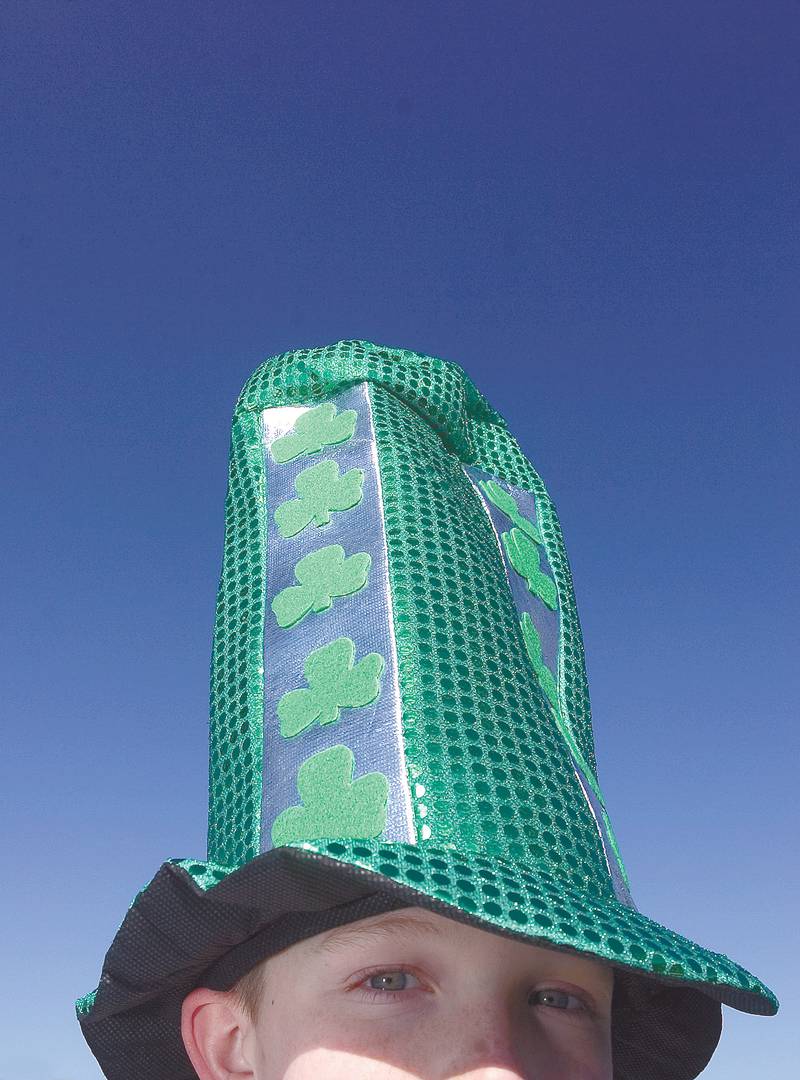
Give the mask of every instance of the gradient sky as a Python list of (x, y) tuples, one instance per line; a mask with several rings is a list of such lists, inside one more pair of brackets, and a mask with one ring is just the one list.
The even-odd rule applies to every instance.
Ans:
[(73, 999), (96, 986), (104, 953), (135, 894), (166, 858), (205, 855), (208, 664), (221, 551), (230, 416), (240, 386), (260, 360), (280, 351), (356, 337), (459, 361), (510, 424), (544, 477), (562, 518), (586, 640), (600, 775), (640, 910), (754, 970), (783, 1000), (777, 1019), (726, 1012), (722, 1045), (703, 1077), (725, 1080), (796, 1077), (798, 1054), (798, 667), (797, 487), (800, 11), (790, 0), (439, 2), (120, 2), (4, 0), (2, 15), (3, 456), (2, 795), (4, 801), (3, 1002), (0, 1012), (0, 1080), (99, 1080), (73, 1014)]

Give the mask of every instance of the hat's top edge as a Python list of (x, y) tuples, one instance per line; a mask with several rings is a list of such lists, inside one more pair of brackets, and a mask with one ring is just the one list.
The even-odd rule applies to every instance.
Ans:
[(290, 403), (297, 404), (319, 401), (356, 383), (365, 382), (384, 387), (425, 419), (440, 435), (445, 443), (465, 462), (475, 456), (469, 429), (475, 424), (506, 428), (506, 421), (488, 402), (458, 363), (412, 350), (353, 339), (280, 353), (266, 359), (253, 373), (244, 385), (236, 406), (236, 415)]

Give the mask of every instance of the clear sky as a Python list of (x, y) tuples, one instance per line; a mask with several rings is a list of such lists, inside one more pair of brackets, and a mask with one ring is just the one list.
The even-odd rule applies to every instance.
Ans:
[(798, 371), (800, 10), (791, 0), (390, 2), (5, 0), (0, 20), (2, 57), (3, 469), (2, 771), (4, 995), (0, 1013), (0, 1080), (99, 1080), (73, 1014), (73, 999), (96, 986), (104, 953), (136, 892), (167, 858), (205, 855), (208, 664), (221, 549), (230, 416), (240, 386), (259, 361), (276, 352), (356, 337), (459, 361), (509, 422), (544, 477), (562, 518), (586, 640), (600, 774), (640, 910), (751, 968), (779, 994), (784, 1008), (773, 1020), (726, 1011), (723, 1041), (704, 1078), (783, 1080), (797, 1075), (798, 865)]

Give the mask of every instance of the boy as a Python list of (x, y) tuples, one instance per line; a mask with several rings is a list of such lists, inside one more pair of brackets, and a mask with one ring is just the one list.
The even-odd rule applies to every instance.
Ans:
[(241, 394), (233, 423), (222, 580), (218, 592), (212, 674), (208, 861), (169, 860), (138, 894), (108, 952), (98, 989), (76, 1003), (82, 1029), (109, 1080), (302, 1080), (306, 1077), (504, 1077), (602, 1080), (692, 1080), (706, 1065), (721, 1034), (721, 1002), (752, 1013), (773, 1014), (778, 1004), (772, 992), (740, 966), (649, 920), (636, 910), (597, 777), (580, 628), (559, 523), (543, 484), (503, 422), (456, 364), (360, 340), (275, 356), (256, 371)]

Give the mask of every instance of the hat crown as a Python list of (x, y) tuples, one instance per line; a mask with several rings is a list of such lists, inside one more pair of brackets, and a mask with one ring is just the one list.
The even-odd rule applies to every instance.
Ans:
[(326, 836), (436, 844), (535, 866), (582, 889), (631, 899), (597, 780), (580, 628), (558, 518), (540, 479), (499, 417), (457, 364), (357, 340), (321, 348), (285, 353), (262, 364), (245, 386), (234, 414), (222, 579), (218, 596), (212, 676), (209, 860), (234, 866), (273, 846)]
[(458, 367), (444, 360), (360, 341), (342, 341), (328, 347), (282, 354), (265, 362), (247, 383), (237, 406), (232, 430), (223, 569), (217, 600), (211, 690), (208, 862), (171, 858), (136, 896), (105, 958), (98, 988), (75, 1003), (82, 1029), (105, 1074), (116, 1079), (188, 1077), (192, 1069), (180, 1036), (180, 1002), (194, 985), (227, 990), (255, 963), (303, 938), (355, 919), (413, 903), (482, 927), (595, 957), (628, 973), (614, 988), (614, 1066), (621, 1080), (657, 1070), (659, 1080), (689, 1080), (705, 1065), (720, 1035), (720, 1002), (767, 1015), (777, 1010), (775, 995), (746, 970), (639, 914), (632, 902), (596, 775), (580, 629), (558, 519), (541, 481), (504, 424)]

